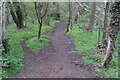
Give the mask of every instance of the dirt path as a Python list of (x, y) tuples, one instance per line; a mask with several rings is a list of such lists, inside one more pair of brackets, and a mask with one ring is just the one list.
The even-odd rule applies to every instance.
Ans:
[(81, 61), (80, 59), (82, 56), (75, 53), (75, 48), (73, 43), (72, 42), (71, 38), (65, 35), (64, 32), (66, 28), (66, 24), (65, 21), (61, 21), (61, 22), (54, 24), (57, 26), (49, 35), (51, 42), (44, 50), (36, 53), (32, 53), (27, 47), (26, 48), (25, 41), (21, 43), (22, 45), (22, 47), (25, 53), (25, 60), (24, 58), (25, 67), (23, 72), (13, 77), (16, 78), (94, 78), (95, 76), (94, 69), (90, 67), (87, 66), (83, 67), (85, 66), (80, 67), (79, 65), (75, 65), (75, 61), (79, 61), (77, 62), (81, 63)]

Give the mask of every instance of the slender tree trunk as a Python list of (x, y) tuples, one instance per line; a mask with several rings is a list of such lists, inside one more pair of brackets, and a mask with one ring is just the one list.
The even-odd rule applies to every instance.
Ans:
[(37, 7), (38, 9), (37, 4), (38, 3), (34, 2), (35, 6), (36, 15), (38, 19), (37, 19), (39, 24), (38, 35), (38, 39), (40, 39), (41, 35), (41, 27), (42, 29), (41, 25), (42, 25), (40, 17), (38, 13), (38, 11)]
[(25, 27), (27, 27), (27, 16), (26, 5), (24, 3), (23, 7), (24, 5), (24, 11), (25, 23)]
[(106, 5), (105, 11), (104, 22), (103, 35), (103, 39), (102, 37), (103, 43), (106, 37), (106, 29), (108, 26), (108, 14), (107, 14), (109, 11), (109, 2), (107, 2)]
[(67, 27), (66, 33), (69, 32), (70, 21), (70, 17), (69, 16)]
[(3, 5), (4, 11), (3, 20), (3, 24), (2, 35), (2, 39), (5, 39), (6, 37), (6, 28), (5, 30), (6, 26), (6, 1)]
[(100, 43), (100, 27), (99, 25), (98, 32), (98, 46)]
[(80, 15), (76, 14), (74, 21), (75, 24), (77, 24), (79, 16), (78, 18), (78, 16)]
[(2, 44), (2, 2), (0, 2), (0, 44)]
[(95, 17), (96, 6), (96, 2), (92, 2), (91, 12), (90, 16), (89, 25), (88, 24), (89, 28), (88, 26), (88, 32), (92, 32), (92, 30), (94, 25)]
[(50, 26), (50, 14), (48, 14), (47, 17), (47, 25)]
[[(2, 51), (3, 48), (2, 41), (2, 2), (0, 2), (0, 57), (1, 59), (3, 58), (3, 54), (2, 56), (3, 53), (3, 49)], [(2, 70), (2, 66), (1, 64), (0, 66), (1, 71)], [(2, 62), (0, 63), (3, 64), (3, 60), (0, 61)]]
[(112, 6), (112, 7), (111, 11), (112, 15), (110, 23), (109, 35), (108, 46), (106, 51), (106, 55), (105, 56), (102, 63), (101, 63), (100, 67), (105, 67), (109, 64), (112, 59), (112, 56), (114, 52), (116, 39), (117, 39), (117, 36), (119, 32), (120, 28), (120, 16), (119, 18), (120, 14), (120, 9), (119, 4), (120, 6), (120, 0), (119, 2), (115, 2)]
[(42, 27), (42, 18), (40, 23), (39, 21), (39, 28), (38, 35), (38, 39), (42, 38), (41, 37), (41, 33)]
[(50, 26), (50, 15), (49, 14), (47, 15), (46, 16), (44, 21), (45, 25)]
[(9, 17), (9, 15), (7, 15), (6, 20), (6, 26), (10, 24)]
[(73, 19), (71, 17), (70, 27), (71, 31), (73, 27), (73, 22), (71, 22), (75, 20), (71, 20)]
[(67, 28), (66, 32), (69, 32), (69, 30), (71, 23), (72, 19), (71, 18), (72, 13), (71, 15), (71, 7), (72, 3), (70, 1), (69, 4), (69, 16), (68, 21)]

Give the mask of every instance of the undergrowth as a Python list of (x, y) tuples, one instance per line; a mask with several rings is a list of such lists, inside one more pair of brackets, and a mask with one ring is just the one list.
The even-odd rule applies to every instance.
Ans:
[[(112, 61), (110, 63), (107, 68), (100, 69), (98, 68), (95, 70), (97, 74), (98, 77), (107, 78), (118, 78), (119, 77), (118, 74), (119, 76), (118, 71), (120, 68), (119, 59), (118, 55), (119, 57), (118, 49), (119, 51), (118, 47), (119, 48), (117, 45), (113, 56), (113, 57)], [(89, 56), (83, 57), (82, 60), (85, 64), (94, 66), (98, 66), (102, 61), (103, 60), (105, 55), (91, 55)], [(118, 44), (118, 41), (117, 42)]]
[[(76, 52), (79, 54), (85, 54), (83, 55), (94, 52), (95, 48), (96, 48), (98, 36), (97, 34), (98, 34), (97, 30), (93, 30), (93, 32), (92, 33), (86, 32), (85, 32), (78, 27), (82, 27), (86, 24), (85, 22), (81, 22), (81, 23), (75, 24), (73, 25), (73, 29), (68, 32), (67, 35), (72, 36), (72, 38), (74, 42), (76, 48)], [(118, 69), (120, 69), (120, 65), (118, 63), (119, 58), (118, 57), (118, 53), (119, 47), (117, 46), (115, 50), (114, 56), (108, 67), (109, 68), (104, 68), (102, 69), (96, 68), (97, 77), (106, 78), (118, 78)], [(95, 66), (100, 64), (103, 59), (105, 55), (99, 55), (95, 54), (97, 55), (93, 55), (87, 56), (82, 58), (82, 60), (86, 65), (90, 65)], [(120, 44), (119, 40), (118, 39), (116, 43), (119, 44)], [(120, 36), (120, 34), (119, 34), (118, 38), (120, 38), (119, 36)], [(79, 26), (77, 25), (79, 24)], [(102, 38), (102, 35), (101, 36)]]

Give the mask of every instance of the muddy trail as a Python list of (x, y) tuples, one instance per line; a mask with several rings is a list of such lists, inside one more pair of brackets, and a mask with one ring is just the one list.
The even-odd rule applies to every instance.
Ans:
[[(67, 26), (65, 21), (61, 21), (61, 22), (55, 24), (56, 28), (46, 34), (47, 36), (48, 34), (49, 38), (51, 41), (49, 45), (50, 46), (45, 47), (44, 50), (40, 51), (36, 53), (31, 52), (26, 46), (24, 40), (21, 44), (23, 49), (25, 53), (25, 56), (24, 61), (25, 67), (23, 71), (19, 74), (15, 76), (12, 77), (15, 78), (94, 78), (96, 76), (94, 70), (94, 68), (89, 66), (84, 66), (84, 64), (82, 64), (81, 63), (82, 63), (80, 59), (82, 56), (76, 53), (75, 51), (75, 47), (72, 41), (72, 39), (64, 34), (66, 27)], [(79, 65), (79, 63), (81, 64), (82, 65)]]

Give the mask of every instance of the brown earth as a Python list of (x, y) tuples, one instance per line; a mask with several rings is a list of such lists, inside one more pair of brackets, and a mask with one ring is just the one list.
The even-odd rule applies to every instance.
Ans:
[(67, 26), (65, 21), (61, 21), (61, 22), (55, 24), (56, 28), (51, 31), (46, 33), (46, 35), (48, 35), (50, 40), (51, 40), (50, 44), (43, 50), (36, 53), (31, 52), (26, 46), (24, 40), (21, 44), (24, 52), (25, 52), (25, 56), (24, 61), (25, 67), (23, 71), (19, 74), (15, 76), (12, 77), (15, 78), (92, 78), (96, 77), (94, 70), (94, 67), (86, 66), (84, 65), (80, 59), (83, 56), (75, 52), (75, 47), (72, 41), (72, 39), (64, 34), (66, 27)]

